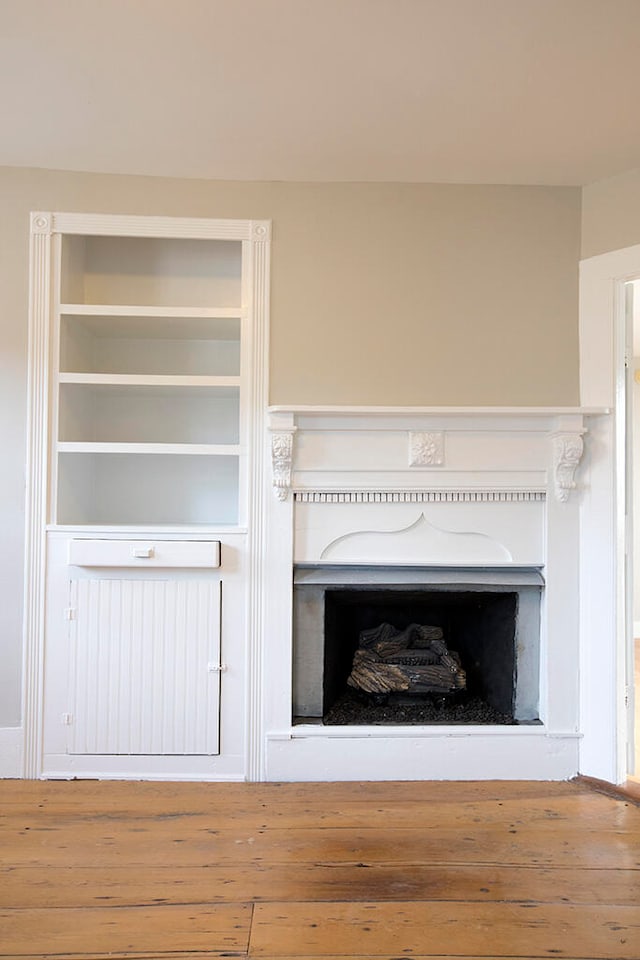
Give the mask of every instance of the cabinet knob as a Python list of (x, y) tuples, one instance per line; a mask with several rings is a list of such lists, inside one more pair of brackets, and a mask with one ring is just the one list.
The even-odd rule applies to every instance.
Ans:
[(134, 558), (145, 559), (152, 558), (154, 555), (154, 551), (153, 547), (142, 547), (138, 548), (132, 548), (132, 555)]

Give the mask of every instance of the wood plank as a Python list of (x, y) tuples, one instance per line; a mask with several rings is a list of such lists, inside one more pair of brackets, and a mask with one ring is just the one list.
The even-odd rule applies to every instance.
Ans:
[(12, 865), (87, 866), (92, 865), (201, 866), (261, 862), (323, 863), (344, 862), (353, 863), (498, 864), (543, 867), (566, 867), (640, 869), (640, 832), (586, 829), (564, 824), (540, 830), (530, 826), (468, 824), (467, 829), (350, 829), (294, 830), (271, 829), (224, 831), (206, 828), (178, 830), (176, 823), (163, 821), (121, 829), (117, 823), (84, 825), (81, 830), (71, 825), (4, 832), (6, 844), (11, 844)]
[(135, 824), (147, 820), (188, 820), (195, 825), (214, 826), (219, 829), (236, 827), (241, 823), (253, 829), (275, 827), (286, 829), (308, 827), (328, 827), (409, 828), (417, 826), (423, 828), (465, 826), (471, 823), (549, 824), (553, 822), (570, 823), (579, 817), (581, 823), (618, 829), (635, 828), (640, 822), (640, 809), (628, 801), (611, 805), (607, 797), (591, 793), (587, 798), (561, 797), (542, 804), (532, 799), (492, 800), (465, 803), (408, 801), (402, 799), (373, 802), (357, 799), (338, 804), (319, 802), (310, 797), (305, 801), (286, 801), (271, 805), (240, 800), (236, 803), (215, 804), (203, 810), (200, 804), (188, 809), (168, 809), (156, 806), (141, 811), (139, 805), (97, 811), (92, 805), (80, 810), (77, 805), (69, 807), (57, 803), (37, 806), (23, 802), (0, 806), (0, 824), (10, 827), (44, 825), (54, 821), (61, 826), (68, 822), (86, 824), (110, 821)]
[[(94, 950), (89, 953), (55, 954), (55, 960), (111, 960), (208, 960), (221, 957), (218, 952), (207, 951), (192, 952), (139, 952), (131, 953), (130, 951), (104, 954), (96, 954)], [(371, 960), (371, 954), (356, 954), (323, 956), (323, 960)], [(405, 953), (404, 957), (410, 957), (410, 960), (452, 960), (451, 955), (419, 955)], [(535, 957), (528, 955), (515, 958), (505, 958), (505, 960), (549, 960), (549, 955)], [(43, 960), (43, 954), (21, 954), (19, 960)], [(591, 955), (579, 957), (574, 955), (569, 956), (562, 954), (562, 960), (595, 960)], [(222, 956), (250, 960), (250, 955), (243, 953), (227, 953)], [(465, 955), (464, 960), (492, 960), (486, 953), (481, 956)], [(397, 955), (393, 954), (377, 955), (375, 960), (398, 960)], [(297, 960), (311, 960), (311, 958), (296, 953)], [(275, 955), (271, 957), (261, 957), (261, 960), (279, 960)]]
[(152, 905), (159, 903), (289, 902), (296, 901), (358, 901), (447, 900), (515, 902), (522, 901), (636, 905), (640, 902), (640, 870), (605, 869), (597, 870), (465, 865), (449, 866), (374, 864), (369, 865), (261, 863), (195, 867), (162, 866), (146, 869), (131, 867), (64, 867), (54, 871), (43, 869), (40, 865), (0, 869), (0, 905), (11, 908)]
[(143, 802), (150, 813), (156, 812), (154, 805), (165, 810), (199, 809), (208, 813), (225, 805), (233, 806), (238, 803), (264, 804), (266, 810), (286, 802), (342, 805), (345, 801), (359, 799), (371, 804), (384, 800), (391, 804), (395, 800), (424, 802), (460, 803), (494, 800), (532, 799), (538, 801), (560, 797), (593, 797), (594, 793), (585, 786), (574, 782), (507, 781), (415, 781), (362, 783), (358, 782), (249, 784), (245, 783), (189, 783), (142, 781), (54, 781), (0, 780), (0, 808), (4, 802), (24, 803), (32, 801), (46, 805), (55, 802), (64, 806), (89, 808), (90, 803), (98, 811), (124, 806), (131, 809)]
[(378, 903), (342, 904), (256, 904), (250, 943), (250, 956), (263, 958), (298, 957), (324, 957), (339, 953), (349, 956), (451, 956), (518, 957), (527, 956), (596, 957), (602, 960), (637, 960), (640, 946), (640, 907), (579, 907), (575, 905), (427, 903), (382, 904)]
[(46, 960), (51, 957), (55, 960), (104, 960), (145, 960), (216, 960), (221, 957), (246, 958), (247, 954), (243, 952), (221, 952), (208, 950), (202, 951), (160, 952), (156, 950), (152, 952), (142, 951), (122, 951), (103, 953), (97, 953), (93, 949), (89, 952), (57, 953), (54, 955), (49, 954), (20, 954), (19, 960)]
[(146, 952), (158, 957), (169, 951), (207, 951), (209, 956), (247, 950), (252, 909), (250, 905), (192, 905), (153, 907), (118, 907), (86, 908), (81, 910), (59, 909), (0, 910), (0, 957), (17, 958), (34, 954), (45, 957), (68, 953), (82, 956), (90, 947), (92, 956), (106, 955), (111, 956), (138, 954)]

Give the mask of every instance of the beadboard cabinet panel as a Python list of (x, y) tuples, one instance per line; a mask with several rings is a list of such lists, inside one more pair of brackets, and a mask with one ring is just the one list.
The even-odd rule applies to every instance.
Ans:
[(220, 582), (193, 580), (82, 579), (70, 581), (70, 609), (71, 673), (69, 685), (69, 752), (73, 754), (212, 755), (219, 750), (220, 638)]

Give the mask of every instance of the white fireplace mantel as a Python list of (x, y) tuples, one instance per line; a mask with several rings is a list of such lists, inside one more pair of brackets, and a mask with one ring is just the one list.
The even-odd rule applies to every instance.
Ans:
[[(269, 646), (262, 659), (264, 774), (267, 780), (499, 778), (563, 779), (578, 773), (579, 717), (579, 598), (580, 506), (586, 491), (590, 427), (611, 412), (604, 408), (527, 408), (343, 407), (273, 406), (268, 417), (274, 496), (268, 499), (268, 539), (270, 547), (267, 623)], [(292, 583), (295, 564), (375, 564), (386, 563), (432, 569), (461, 567), (503, 569), (527, 568), (541, 571), (544, 581), (540, 637), (540, 725), (517, 727), (333, 727), (292, 725)]]
[[(401, 492), (401, 486), (408, 487), (407, 493), (419, 489), (426, 481), (428, 488), (438, 484), (445, 490), (455, 490), (458, 475), (467, 472), (469, 465), (460, 461), (460, 440), (465, 434), (486, 438), (485, 462), (491, 451), (491, 436), (527, 434), (547, 437), (550, 451), (550, 490), (559, 501), (566, 502), (576, 486), (575, 478), (584, 451), (585, 417), (610, 413), (608, 409), (572, 407), (470, 407), (272, 406), (269, 411), (273, 491), (278, 499), (285, 500), (291, 489), (303, 491), (311, 489), (315, 479), (305, 467), (304, 448), (311, 445), (310, 439), (299, 440), (303, 445), (303, 457), (298, 459), (296, 479), (294, 483), (294, 448), (298, 431), (309, 438), (315, 434), (351, 435), (346, 442), (354, 454), (363, 447), (351, 439), (364, 433), (380, 435), (376, 445), (396, 448), (377, 472), (363, 470), (360, 462), (346, 456), (337, 464), (332, 477), (325, 475), (322, 479), (323, 490), (338, 490), (340, 484), (351, 490), (356, 475), (370, 484), (369, 493), (379, 487), (387, 491)], [(473, 464), (473, 470), (484, 469), (489, 491), (497, 485), (502, 491), (505, 477), (489, 478), (490, 463), (481, 468)], [(516, 491), (526, 488), (526, 479), (523, 472), (519, 477), (513, 476)], [(411, 476), (391, 477), (392, 467), (397, 473), (407, 466), (411, 468)], [(536, 477), (533, 489), (546, 488), (548, 481)], [(401, 439), (402, 447), (390, 440), (391, 434)]]

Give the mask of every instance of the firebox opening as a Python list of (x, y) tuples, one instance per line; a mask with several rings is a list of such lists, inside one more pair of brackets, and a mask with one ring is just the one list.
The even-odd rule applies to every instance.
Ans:
[[(513, 721), (516, 675), (515, 638), (518, 603), (518, 593), (495, 593), (472, 591), (404, 591), (360, 588), (327, 590), (325, 594), (325, 630), (323, 681), (323, 716), (326, 722), (332, 722), (332, 710), (347, 695), (350, 717), (359, 696), (348, 690), (347, 683), (361, 632), (387, 623), (402, 631), (412, 624), (440, 627), (446, 647), (458, 655), (467, 677), (466, 692), (442, 698), (417, 695), (390, 694), (388, 698), (401, 704), (400, 715), (406, 717), (408, 703), (433, 705), (435, 699), (441, 714), (449, 699), (457, 704), (484, 702), (505, 722)], [(370, 717), (373, 699), (362, 695), (363, 712)], [(385, 702), (387, 716), (393, 716)]]
[[(299, 565), (294, 572), (293, 610), (292, 715), (293, 724), (347, 725), (540, 724), (541, 616), (544, 581), (539, 570), (530, 568), (498, 569), (435, 568), (339, 567)], [(412, 679), (419, 673), (421, 680), (428, 671), (408, 670), (406, 665), (434, 663), (424, 656), (425, 638), (440, 637), (453, 658), (459, 657), (464, 682), (445, 695), (420, 694)], [(387, 663), (397, 664), (412, 676), (410, 688), (396, 686), (387, 697), (370, 696), (366, 688), (370, 677), (370, 649)], [(365, 658), (359, 650), (357, 680), (366, 679), (354, 688), (347, 684), (363, 631), (377, 631), (383, 623), (384, 646), (367, 648)], [(397, 674), (374, 666), (373, 683)], [(396, 636), (403, 632), (406, 640), (396, 649)], [(390, 650), (386, 638), (393, 638)]]

